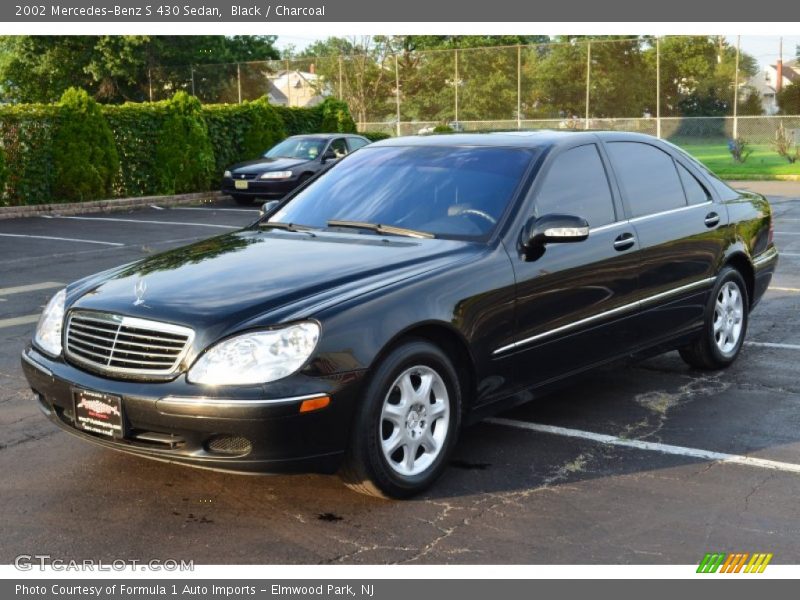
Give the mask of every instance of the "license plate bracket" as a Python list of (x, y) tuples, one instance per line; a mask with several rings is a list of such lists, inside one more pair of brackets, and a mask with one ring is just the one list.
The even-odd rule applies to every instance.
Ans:
[(73, 394), (75, 425), (78, 429), (112, 438), (123, 438), (125, 434), (122, 401), (120, 396), (84, 389), (74, 389)]

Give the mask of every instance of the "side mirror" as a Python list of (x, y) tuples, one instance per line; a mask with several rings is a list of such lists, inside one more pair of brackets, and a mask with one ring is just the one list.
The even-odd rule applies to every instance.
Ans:
[(275, 210), (280, 203), (280, 200), (273, 200), (266, 202), (261, 206), (260, 213), (260, 217), (263, 217), (268, 214)]
[(522, 234), (522, 246), (526, 249), (540, 248), (550, 243), (571, 243), (583, 241), (588, 238), (590, 229), (588, 223), (584, 218), (572, 215), (554, 214), (548, 214), (538, 218), (531, 218), (526, 225)]
[(331, 160), (335, 160), (338, 158), (335, 152), (334, 151), (329, 149), (322, 155), (321, 160), (323, 164)]

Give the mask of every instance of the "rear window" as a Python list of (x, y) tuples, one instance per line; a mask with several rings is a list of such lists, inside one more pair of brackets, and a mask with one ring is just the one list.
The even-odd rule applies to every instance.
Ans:
[(607, 146), (613, 167), (631, 209), (633, 217), (644, 216), (682, 207), (687, 205), (683, 188), (673, 158), (665, 152), (649, 144), (637, 142), (609, 142)]

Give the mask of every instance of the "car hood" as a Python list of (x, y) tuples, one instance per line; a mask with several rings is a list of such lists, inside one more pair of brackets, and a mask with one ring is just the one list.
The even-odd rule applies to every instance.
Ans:
[(272, 171), (289, 170), (299, 165), (309, 162), (308, 160), (292, 158), (263, 158), (236, 164), (229, 168), (232, 174), (254, 174)]
[(103, 311), (184, 325), (196, 329), (200, 343), (214, 340), (233, 331), (299, 318), (313, 317), (315, 310), (406, 278), (468, 258), (479, 246), (465, 242), (436, 239), (416, 239), (368, 234), (322, 232), (310, 233), (244, 229), (159, 254), (88, 278), (70, 286), (67, 301), (69, 307)]

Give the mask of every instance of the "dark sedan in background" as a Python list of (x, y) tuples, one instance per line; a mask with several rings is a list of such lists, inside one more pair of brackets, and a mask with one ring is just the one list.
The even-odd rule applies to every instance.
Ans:
[(770, 205), (763, 196), (730, 188), (680, 149), (648, 136), (622, 133), (541, 132), (400, 138), (374, 143), (349, 156), (284, 200), (251, 226), (79, 280), (55, 295), (44, 310), (32, 344), (21, 357), (25, 374), (44, 413), (61, 428), (104, 446), (170, 462), (231, 471), (336, 471), (356, 491), (403, 498), (428, 487), (447, 465), (462, 424), (531, 399), (589, 369), (614, 361), (676, 349), (694, 369), (721, 369), (733, 363), (743, 346), (750, 312), (766, 291), (777, 263)]
[(359, 148), (369, 144), (369, 140), (361, 136), (346, 134), (308, 134), (289, 137), (269, 150), (259, 159), (236, 164), (225, 170), (222, 182), (222, 192), (231, 195), (237, 203), (245, 205), (250, 204), (256, 199), (273, 200), (282, 198), (288, 193), (301, 185), (317, 173), (327, 168), (340, 159)]

